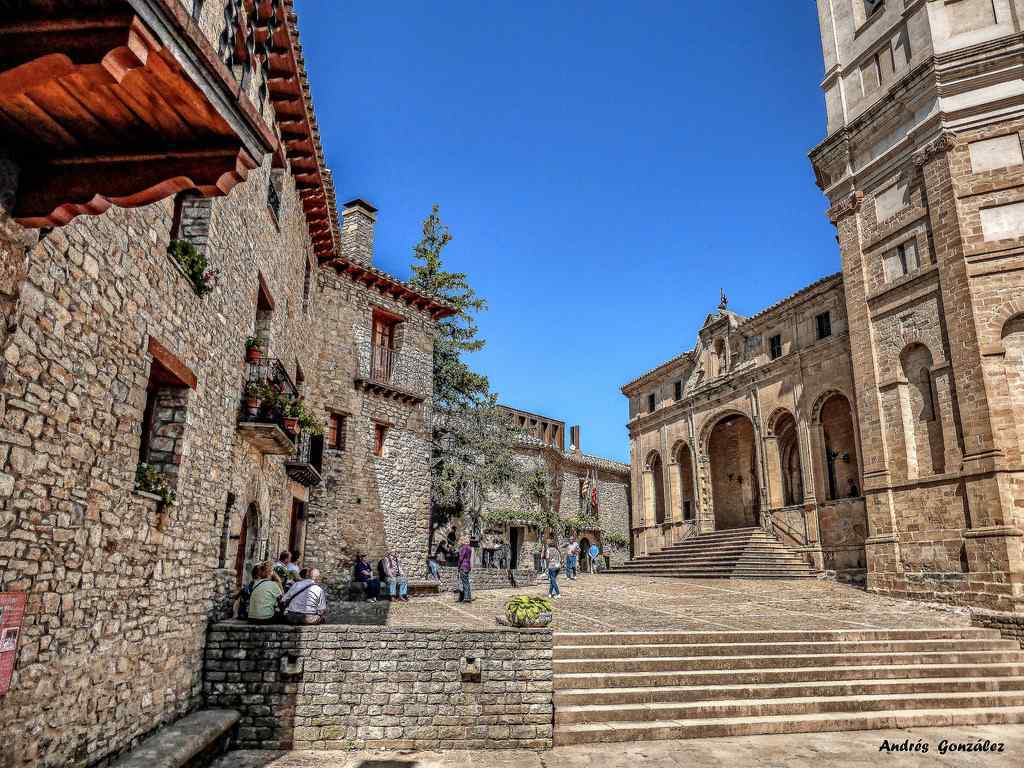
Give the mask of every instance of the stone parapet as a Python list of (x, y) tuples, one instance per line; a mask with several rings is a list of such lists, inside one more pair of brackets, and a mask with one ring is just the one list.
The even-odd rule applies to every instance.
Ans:
[(1015, 640), (1024, 648), (1024, 614), (979, 610), (971, 610), (971, 626), (998, 629), (1004, 638)]
[(212, 627), (206, 645), (204, 692), (208, 707), (238, 709), (241, 713), (238, 742), (240, 748), (287, 749), (547, 749), (552, 743), (552, 634), (550, 630), (498, 630), (490, 631), (411, 629), (328, 625), (317, 627), (263, 627), (223, 622)]

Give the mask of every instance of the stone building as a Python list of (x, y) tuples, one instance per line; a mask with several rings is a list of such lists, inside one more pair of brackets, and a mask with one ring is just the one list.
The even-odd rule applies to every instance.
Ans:
[[(627, 554), (624, 547), (614, 545), (605, 539), (611, 534), (613, 540), (629, 540), (629, 467), (622, 463), (583, 453), (580, 446), (581, 428), (575, 425), (569, 430), (570, 446), (566, 449), (566, 424), (561, 420), (509, 407), (501, 406), (521, 435), (515, 449), (516, 459), (525, 471), (543, 470), (549, 478), (553, 507), (562, 520), (586, 520), (593, 503), (588, 507), (587, 497), (593, 499), (596, 490), (596, 526), (582, 528), (579, 541), (586, 547), (594, 543), (620, 560)], [(492, 532), (508, 541), (514, 553), (512, 562), (520, 569), (539, 568), (542, 531), (524, 525), (504, 524), (492, 527)], [(488, 499), (485, 511), (524, 510), (537, 503), (516, 493), (496, 495)]]
[(629, 398), (632, 483), (634, 492), (632, 529), (635, 553), (645, 555), (697, 533), (758, 526), (771, 527), (786, 543), (801, 550), (816, 567), (856, 574), (865, 568), (866, 518), (860, 490), (860, 446), (857, 438), (846, 305), (842, 277), (833, 274), (750, 318), (729, 310), (725, 298), (716, 311), (708, 315), (693, 348), (624, 386), (621, 391)]
[[(800, 342), (793, 363), (786, 361), (785, 332), (756, 330), (725, 312), (709, 319), (698, 347), (623, 388), (631, 398), (636, 537), (640, 546), (661, 546), (660, 519), (686, 518), (684, 502), (692, 497), (691, 514), (700, 530), (763, 519), (803, 493), (807, 554), (826, 566), (853, 567), (855, 558), (866, 564), (868, 587), (880, 592), (1020, 611), (1024, 602), (1024, 256), (1024, 79), (1011, 63), (1020, 51), (1022, 2), (1018, 0), (819, 0), (828, 137), (810, 153), (817, 180), (828, 199), (840, 246), (842, 281), (832, 280), (832, 310), (833, 361)], [(822, 508), (832, 484), (831, 471), (840, 496), (848, 476), (863, 498), (829, 510)], [(765, 401), (760, 372), (788, 366), (793, 371), (778, 380), (778, 393)], [(795, 313), (791, 335), (807, 339), (819, 309)], [(856, 424), (852, 436), (833, 437), (826, 424), (831, 415)], [(718, 394), (749, 378), (747, 405)], [(717, 425), (731, 417), (740, 439), (716, 440)], [(768, 362), (777, 350), (765, 349), (765, 332), (783, 337), (779, 363)], [(799, 306), (805, 297), (829, 293), (820, 283), (793, 297)], [(712, 338), (725, 324), (737, 326), (736, 340)], [(751, 371), (739, 370), (751, 354), (759, 356)], [(804, 367), (818, 360), (819, 374), (808, 378)], [(840, 393), (819, 403), (818, 388)], [(729, 468), (716, 471), (716, 452)], [(829, 531), (839, 532), (840, 554)], [(753, 351), (742, 345), (760, 335)], [(714, 411), (703, 417), (704, 398)], [(677, 398), (672, 381), (684, 382)], [(799, 474), (791, 462), (800, 454)]]
[[(25, 592), (28, 598), (10, 690), (0, 701), (6, 736), (2, 766), (80, 766), (106, 761), (157, 727), (200, 705), (203, 645), (209, 620), (222, 617), (249, 565), (287, 547), (324, 569), (328, 581), (344, 581), (355, 549), (375, 555), (394, 545), (412, 562), (424, 562), (429, 509), (426, 423), (434, 320), (452, 310), (371, 266), (375, 209), (361, 200), (351, 201), (339, 231), (333, 183), (325, 166), (291, 0), (252, 4), (174, 0), (95, 0), (62, 20), (49, 2), (29, 0), (8, 11), (0, 41), (0, 220), (0, 592)], [(301, 398), (326, 433), (295, 429), (278, 405)], [(246, 363), (247, 337), (259, 337), (260, 360)]]

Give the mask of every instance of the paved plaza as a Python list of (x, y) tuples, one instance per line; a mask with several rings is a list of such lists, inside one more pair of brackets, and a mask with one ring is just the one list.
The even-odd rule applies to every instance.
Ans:
[[(763, 768), (828, 768), (832, 766), (954, 766), (958, 768), (1018, 766), (1024, 759), (1024, 728), (1013, 725), (782, 735), (559, 747), (549, 752), (510, 751), (394, 752), (293, 752), (245, 751), (230, 753), (215, 764), (214, 768), (633, 768), (696, 768), (756, 766)], [(939, 753), (941, 741), (974, 744), (987, 741), (1004, 743), (1004, 752)], [(894, 744), (927, 742), (928, 753), (878, 751), (884, 740)]]
[[(868, 593), (862, 589), (825, 580), (686, 580), (625, 575), (583, 575), (578, 580), (559, 579), (563, 597), (555, 602), (553, 629), (563, 631), (659, 630), (663, 629), (719, 631), (742, 630), (798, 630), (959, 627), (971, 624), (967, 610), (902, 600)], [(386, 609), (388, 626), (484, 629), (493, 629), (507, 599), (516, 594), (546, 595), (547, 579), (534, 586), (515, 589), (478, 591), (472, 604), (459, 604), (451, 593), (428, 597), (417, 597), (409, 602), (391, 605)]]

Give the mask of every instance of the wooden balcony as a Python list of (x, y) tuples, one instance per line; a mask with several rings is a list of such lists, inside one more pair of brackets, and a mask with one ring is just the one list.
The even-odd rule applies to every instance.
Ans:
[(398, 379), (397, 373), (402, 368), (400, 354), (390, 347), (371, 343), (369, 347), (369, 366), (361, 369), (360, 375), (355, 376), (355, 385), (359, 389), (413, 405), (421, 403), (426, 399), (427, 393), (419, 393)]
[(314, 435), (304, 432), (299, 435), (294, 456), (285, 462), (285, 468), (289, 477), (299, 483), (308, 487), (318, 485), (322, 478), (322, 461), (324, 445), (323, 435)]

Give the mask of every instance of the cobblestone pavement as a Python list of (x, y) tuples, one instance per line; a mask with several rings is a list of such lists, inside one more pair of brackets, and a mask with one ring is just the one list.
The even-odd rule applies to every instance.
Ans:
[[(1024, 729), (1017, 725), (782, 735), (559, 747), (544, 753), (517, 751), (427, 752), (388, 753), (382, 752), (272, 752), (244, 751), (229, 753), (214, 764), (214, 768), (632, 768), (707, 768), (755, 766), (762, 768), (829, 768), (833, 766), (942, 766), (999, 768), (1024, 765)], [(950, 752), (942, 756), (938, 749), (943, 739), (953, 742), (975, 744), (986, 741), (1005, 744), (1004, 752)], [(926, 742), (929, 752), (879, 752), (884, 739), (894, 744)]]
[[(685, 580), (626, 575), (585, 575), (574, 581), (561, 579), (562, 598), (555, 602), (553, 629), (567, 631), (659, 630), (664, 629), (721, 631), (736, 630), (789, 630), (895, 628), (967, 626), (970, 622), (968, 611), (879, 596), (851, 586), (823, 580)], [(392, 626), (493, 628), (506, 600), (514, 594), (546, 595), (545, 583), (517, 589), (480, 591), (471, 604), (459, 604), (452, 594), (414, 598), (409, 603), (391, 605), (387, 613), (387, 623)]]

